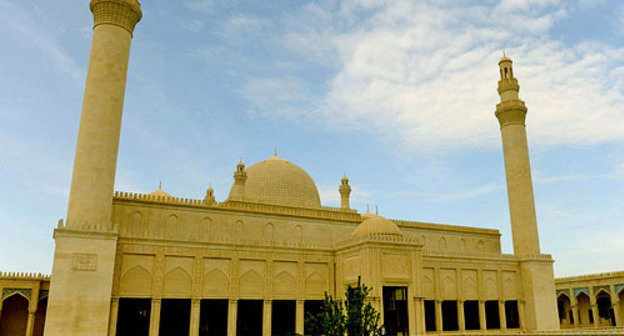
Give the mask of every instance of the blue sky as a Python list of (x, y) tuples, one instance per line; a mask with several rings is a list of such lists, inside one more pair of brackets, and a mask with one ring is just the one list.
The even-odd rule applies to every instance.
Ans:
[[(360, 210), (376, 203), (385, 217), (494, 228), (501, 230), (504, 253), (512, 251), (500, 134), (495, 117), (497, 66), (503, 48), (515, 62), (515, 73), (530, 112), (527, 120), (542, 250), (555, 256), (558, 276), (624, 269), (624, 99), (624, 2), (600, 0), (409, 1), (405, 0), (286, 1), (146, 0), (143, 4), (144, 17), (134, 35), (115, 190), (151, 192), (162, 179), (165, 191), (180, 197), (202, 198), (209, 183), (213, 183), (218, 201), (226, 198), (239, 157), (250, 165), (271, 155), (276, 145), (281, 156), (304, 167), (317, 182), (324, 205), (338, 205), (338, 182), (346, 170), (353, 188), (352, 204)], [(0, 0), (0, 79), (0, 246), (0, 270), (50, 272), (53, 251), (52, 228), (65, 214), (91, 36), (92, 19), (86, 0)]]

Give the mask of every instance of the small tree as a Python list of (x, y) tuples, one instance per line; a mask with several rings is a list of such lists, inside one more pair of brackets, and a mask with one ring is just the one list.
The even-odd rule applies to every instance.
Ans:
[(365, 304), (365, 299), (373, 289), (361, 284), (359, 277), (357, 287), (348, 286), (345, 295), (346, 300), (343, 308), (343, 303), (334, 299), (326, 293), (321, 307), (321, 311), (316, 315), (307, 314), (306, 323), (310, 336), (345, 336), (345, 331), (347, 336), (381, 336), (381, 329), (379, 325), (380, 315), (374, 308), (370, 302)]

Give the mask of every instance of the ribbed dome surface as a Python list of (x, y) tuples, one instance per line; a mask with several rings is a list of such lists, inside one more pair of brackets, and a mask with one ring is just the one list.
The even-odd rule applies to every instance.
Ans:
[(383, 217), (367, 212), (361, 216), (366, 219), (353, 231), (352, 236), (357, 237), (372, 235), (389, 235), (402, 237), (403, 235), (402, 231), (398, 227), (395, 223)]
[[(245, 184), (245, 195), (244, 199), (247, 201), (271, 204), (310, 208), (320, 208), (321, 202), (317, 188), (311, 177), (300, 167), (288, 161), (275, 156), (255, 164), (246, 169), (247, 177)], [(233, 192), (233, 186), (230, 192), (230, 198), (232, 198)]]

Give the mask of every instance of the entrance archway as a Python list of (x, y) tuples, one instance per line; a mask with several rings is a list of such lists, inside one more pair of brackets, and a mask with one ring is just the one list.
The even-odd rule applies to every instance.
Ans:
[(571, 314), (570, 315), (571, 309), (571, 301), (569, 297), (565, 293), (561, 293), (557, 298), (558, 314), (561, 327), (569, 327), (573, 325), (573, 323), (570, 318)]
[(592, 316), (590, 297), (584, 292), (579, 292), (576, 298), (578, 305), (578, 316), (575, 316), (575, 318), (578, 318), (578, 324), (585, 326), (589, 326), (593, 324), (593, 314)]
[(598, 311), (599, 318), (598, 325), (603, 326), (615, 326), (615, 321), (614, 310), (612, 306), (612, 303), (610, 294), (604, 291), (600, 291), (596, 296), (596, 303)]
[(3, 301), (2, 314), (0, 318), (0, 335), (25, 335), (27, 326), (29, 301), (24, 297), (18, 294), (14, 294)]

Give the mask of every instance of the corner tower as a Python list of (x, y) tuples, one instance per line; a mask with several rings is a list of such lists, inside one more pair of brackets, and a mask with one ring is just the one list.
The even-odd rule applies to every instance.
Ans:
[(553, 261), (551, 256), (541, 254), (539, 243), (534, 196), (531, 175), (529, 153), (526, 133), (525, 120), (527, 109), (524, 102), (519, 98), (519, 88), (518, 81), (514, 76), (512, 60), (505, 56), (499, 61), (500, 75), (498, 90), (501, 101), (497, 106), (495, 114), (499, 121), (502, 137), (503, 149), (514, 252), (519, 262), (522, 281), (523, 298), (520, 302), (521, 308), (526, 320), (524, 328), (529, 331), (555, 330), (560, 328), (557, 313), (553, 267)]
[(77, 143), (66, 222), (61, 221), (54, 234), (55, 250), (45, 328), (45, 336), (106, 336), (114, 326), (115, 320), (110, 320), (111, 315), (115, 316), (119, 300), (111, 298), (118, 235), (111, 220), (114, 184), (130, 47), (134, 28), (143, 15), (138, 0), (92, 0), (90, 6), (94, 19), (93, 36)]

